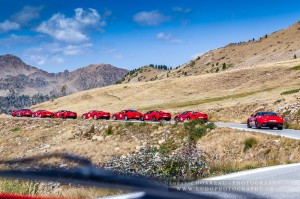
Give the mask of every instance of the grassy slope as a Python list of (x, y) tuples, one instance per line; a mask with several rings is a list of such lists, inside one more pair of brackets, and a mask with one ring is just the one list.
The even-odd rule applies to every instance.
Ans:
[[(244, 104), (246, 105), (257, 104), (258, 99), (261, 103), (272, 103), (278, 99), (283, 97), (289, 99), (291, 95), (283, 96), (279, 95), (285, 91), (299, 88), (300, 84), (299, 80), (300, 70), (290, 70), (290, 68), (300, 64), (300, 60), (289, 61), (263, 65), (249, 68), (236, 69), (215, 74), (210, 74), (181, 78), (173, 78), (150, 82), (136, 83), (115, 85), (81, 92), (54, 100), (33, 106), (32, 109), (49, 109), (53, 111), (61, 109), (70, 109), (76, 111), (80, 114), (93, 109), (98, 109), (113, 112), (128, 108), (134, 108), (143, 111), (154, 109), (163, 109), (173, 113), (191, 109), (205, 111), (209, 111), (213, 109), (222, 109), (228, 107), (232, 107), (238, 104)], [(237, 118), (226, 118), (230, 121), (241, 120)], [(246, 114), (252, 113), (253, 110), (248, 110)]]

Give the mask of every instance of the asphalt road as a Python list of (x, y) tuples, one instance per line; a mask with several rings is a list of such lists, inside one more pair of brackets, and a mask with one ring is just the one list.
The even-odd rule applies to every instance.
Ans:
[(259, 129), (251, 128), (247, 128), (247, 125), (245, 124), (226, 123), (224, 123), (216, 122), (216, 126), (221, 127), (227, 127), (231, 128), (236, 129), (247, 131), (257, 132), (261, 133), (274, 135), (291, 138), (294, 139), (300, 139), (300, 130), (287, 129), (279, 130), (275, 129), (277, 128), (272, 129), (266, 128)]
[[(295, 198), (300, 198), (300, 163), (295, 164), (283, 165), (262, 168), (239, 172), (221, 176), (209, 178), (200, 181), (194, 182), (193, 188), (199, 193), (217, 197), (222, 198), (238, 199), (243, 198), (265, 198), (270, 199)], [(195, 189), (197, 188), (201, 187), (201, 191)], [(202, 191), (206, 189), (211, 191)], [(221, 191), (216, 191), (214, 190), (223, 190)]]
[[(243, 130), (244, 131), (257, 132), (267, 134), (280, 136), (289, 138), (296, 139), (300, 140), (300, 130), (287, 129), (279, 130), (275, 129), (277, 128), (272, 129), (272, 130), (268, 128), (257, 129), (253, 128), (247, 128), (247, 125), (245, 124), (227, 123), (217, 122), (215, 123), (217, 127), (227, 127), (235, 129)], [(123, 120), (105, 120), (103, 121), (116, 122), (127, 122), (140, 123), (144, 121), (134, 120), (125, 121)], [(169, 121), (162, 121), (165, 123), (171, 124), (175, 124), (175, 121), (173, 120)], [(159, 121), (155, 122), (151, 121), (145, 121), (143, 122), (152, 123), (156, 123), (156, 124), (160, 123)], [(42, 119), (40, 118), (29, 118), (25, 117), (21, 119)], [(13, 118), (12, 116), (8, 115), (7, 117), (9, 118)], [(101, 121), (103, 120), (99, 120), (97, 121)]]
[[(256, 198), (263, 199), (300, 199), (300, 163), (297, 164), (281, 165), (238, 172), (226, 175), (209, 178), (176, 186), (178, 190), (188, 190), (200, 195), (199, 199), (208, 197), (210, 198), (241, 199), (252, 199)], [(102, 199), (138, 199), (143, 198), (144, 194), (142, 191), (138, 193), (134, 193), (105, 197)]]

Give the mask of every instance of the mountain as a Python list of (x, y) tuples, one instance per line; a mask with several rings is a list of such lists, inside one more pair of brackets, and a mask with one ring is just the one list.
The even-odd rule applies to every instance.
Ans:
[(53, 99), (76, 92), (109, 85), (113, 84), (122, 79), (128, 72), (127, 70), (118, 68), (108, 64), (93, 64), (70, 72), (66, 70), (64, 72), (56, 73), (50, 73), (26, 64), (19, 58), (13, 55), (0, 55), (0, 113), (4, 112), (8, 112), (13, 109), (28, 107), (34, 104)]
[(110, 85), (123, 78), (128, 72), (127, 70), (118, 68), (108, 64), (93, 64), (86, 67), (80, 68), (72, 72), (66, 71), (58, 73), (50, 73), (28, 65), (24, 63), (21, 59), (13, 55), (2, 55), (0, 58), (0, 68), (1, 72), (0, 77), (0, 96), (5, 96), (10, 94), (25, 95), (31, 96), (37, 94), (48, 95), (59, 92), (60, 92), (63, 87), (66, 93), (72, 93), (93, 88)]

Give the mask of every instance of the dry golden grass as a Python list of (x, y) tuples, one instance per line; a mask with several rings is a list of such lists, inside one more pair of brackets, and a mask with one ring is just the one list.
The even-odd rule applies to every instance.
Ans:
[[(173, 78), (150, 82), (123, 84), (109, 86), (81, 92), (57, 99), (51, 102), (47, 102), (33, 106), (33, 110), (40, 109), (48, 109), (55, 111), (62, 109), (69, 109), (78, 112), (79, 115), (90, 110), (97, 109), (107, 111), (113, 113), (123, 109), (132, 108), (144, 111), (152, 109), (163, 109), (172, 113), (181, 112), (190, 109), (204, 111), (208, 112), (213, 109), (222, 109), (236, 106), (237, 104), (244, 105), (250, 105), (260, 103), (273, 103), (278, 99), (283, 98), (288, 101), (291, 97), (290, 95), (284, 96), (279, 95), (284, 91), (299, 88), (300, 82), (299, 83), (300, 70), (288, 70), (292, 67), (300, 64), (300, 59), (271, 64), (267, 64), (254, 67), (231, 70), (218, 74), (209, 74), (180, 78)], [(233, 116), (225, 118), (230, 121), (241, 120)], [(219, 120), (216, 115), (215, 120)], [(246, 112), (247, 116), (250, 113)]]
[[(211, 168), (211, 175), (219, 175), (232, 172), (254, 168), (282, 164), (295, 163), (300, 161), (300, 141), (282, 137), (250, 132), (244, 132), (239, 130), (235, 130), (227, 128), (217, 128), (200, 139), (197, 144), (198, 148), (203, 149), (207, 157), (206, 159)], [(253, 140), (255, 141), (252, 147), (246, 147), (246, 141)]]

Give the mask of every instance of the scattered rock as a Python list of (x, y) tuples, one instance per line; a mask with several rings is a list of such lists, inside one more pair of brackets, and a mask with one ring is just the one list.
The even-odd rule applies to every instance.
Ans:
[(103, 141), (104, 139), (104, 137), (102, 136), (98, 136), (94, 135), (92, 138), (93, 141)]
[(162, 139), (158, 141), (159, 146), (160, 145), (164, 143), (165, 143), (165, 139)]

